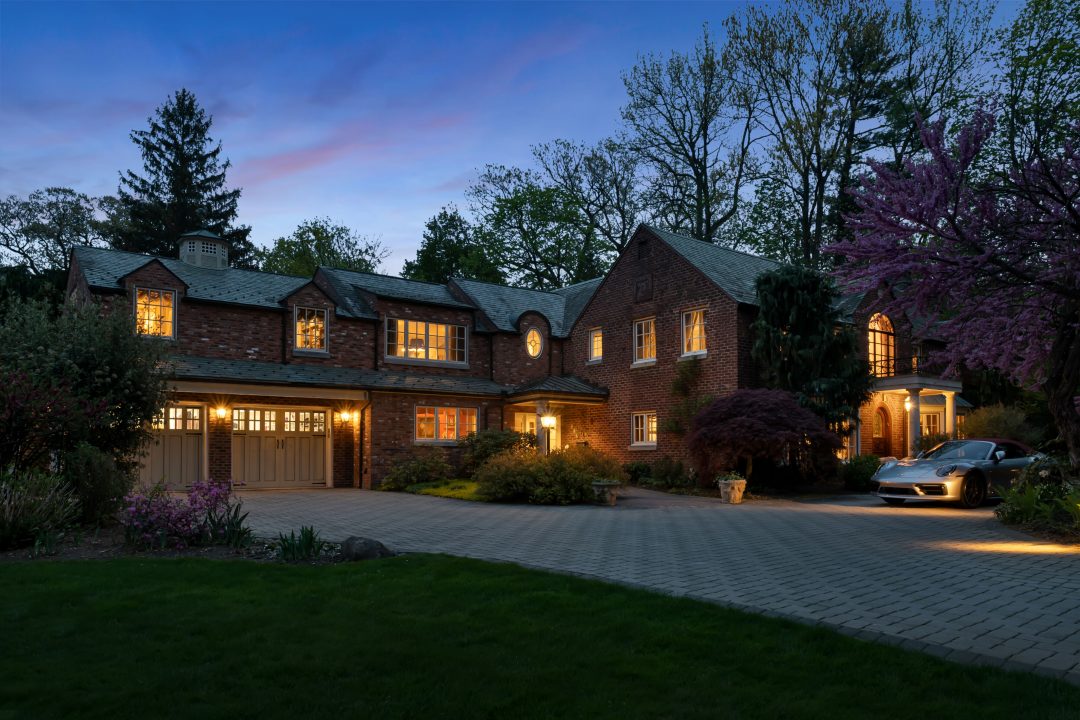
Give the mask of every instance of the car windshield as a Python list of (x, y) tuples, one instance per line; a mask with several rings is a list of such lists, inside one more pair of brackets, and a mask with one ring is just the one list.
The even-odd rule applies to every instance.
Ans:
[(971, 459), (982, 460), (986, 459), (993, 447), (993, 443), (982, 441), (951, 441), (943, 443), (924, 455), (924, 459), (945, 460)]

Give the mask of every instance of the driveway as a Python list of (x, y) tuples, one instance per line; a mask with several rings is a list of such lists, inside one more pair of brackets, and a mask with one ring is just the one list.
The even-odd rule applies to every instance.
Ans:
[(375, 538), (397, 551), (440, 553), (506, 562), (617, 582), (825, 626), (862, 638), (892, 643), (962, 662), (989, 664), (1059, 676), (1080, 685), (1080, 553), (1076, 548), (1038, 541), (999, 526), (989, 508), (967, 511), (946, 507), (889, 507), (870, 497), (819, 501), (756, 501), (733, 507), (711, 499), (673, 496), (633, 488), (614, 508), (591, 506), (556, 507), (492, 505), (405, 494), (347, 490), (245, 492), (244, 499), (255, 534), (266, 536), (312, 524), (326, 539), (341, 540), (353, 534)]

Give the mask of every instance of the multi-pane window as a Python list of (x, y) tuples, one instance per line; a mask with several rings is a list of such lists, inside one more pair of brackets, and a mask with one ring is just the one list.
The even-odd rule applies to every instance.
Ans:
[(455, 441), (477, 431), (477, 412), (476, 408), (432, 407), (417, 406), (415, 410), (415, 440), (420, 441)]
[(935, 413), (921, 415), (922, 424), (921, 431), (922, 436), (928, 436), (939, 435), (941, 432), (940, 415)]
[(653, 318), (639, 320), (634, 323), (634, 362), (641, 362), (655, 360), (656, 356), (655, 319)]
[(395, 319), (386, 319), (386, 356), (407, 359), (462, 363), (466, 362), (466, 330), (464, 326)]
[(325, 411), (285, 411), (283, 426), (285, 432), (300, 432), (320, 434), (325, 433), (326, 415)]
[(294, 343), (296, 349), (314, 351), (327, 351), (326, 334), (326, 310), (320, 309), (297, 307), (295, 311), (295, 324)]
[(602, 329), (597, 328), (590, 331), (589, 336), (589, 361), (598, 361), (602, 359), (603, 355), (603, 336)]
[(247, 408), (237, 408), (232, 411), (233, 432), (275, 432), (277, 428), (277, 411)]
[(655, 445), (657, 440), (657, 417), (655, 412), (638, 412), (632, 414), (632, 445)]
[(535, 328), (530, 328), (526, 334), (526, 349), (529, 356), (533, 358), (538, 358), (543, 350), (543, 340), (540, 331)]
[(201, 244), (201, 250), (203, 254), (207, 254), (216, 255), (218, 251), (218, 247), (214, 242), (203, 241)]
[(202, 415), (200, 407), (172, 406), (164, 409), (152, 419), (152, 427), (156, 430), (182, 430), (197, 431), (201, 430)]
[(868, 337), (869, 361), (871, 374), (877, 377), (890, 377), (896, 375), (895, 360), (895, 336), (892, 324), (888, 317), (882, 314), (875, 314), (870, 319), (868, 326)]
[(705, 310), (693, 310), (683, 313), (682, 319), (682, 331), (683, 355), (705, 354), (706, 350), (705, 321)]
[(175, 297), (173, 291), (137, 288), (135, 312), (137, 333), (147, 335), (161, 337), (173, 337), (175, 325)]

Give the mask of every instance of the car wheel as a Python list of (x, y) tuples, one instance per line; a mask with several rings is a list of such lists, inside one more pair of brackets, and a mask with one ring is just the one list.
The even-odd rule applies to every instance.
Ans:
[(893, 506), (899, 506), (904, 504), (905, 500), (900, 498), (887, 498), (880, 498), (887, 504)]
[(982, 478), (975, 475), (969, 475), (964, 478), (961, 488), (960, 495), (960, 504), (964, 507), (969, 509), (978, 507), (982, 505), (986, 498), (986, 486)]

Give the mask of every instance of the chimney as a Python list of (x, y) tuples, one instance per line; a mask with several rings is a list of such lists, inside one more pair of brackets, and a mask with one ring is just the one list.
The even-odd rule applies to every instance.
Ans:
[(183, 262), (196, 266), (214, 269), (226, 269), (228, 265), (228, 245), (220, 236), (205, 229), (181, 234), (179, 248), (179, 259)]

